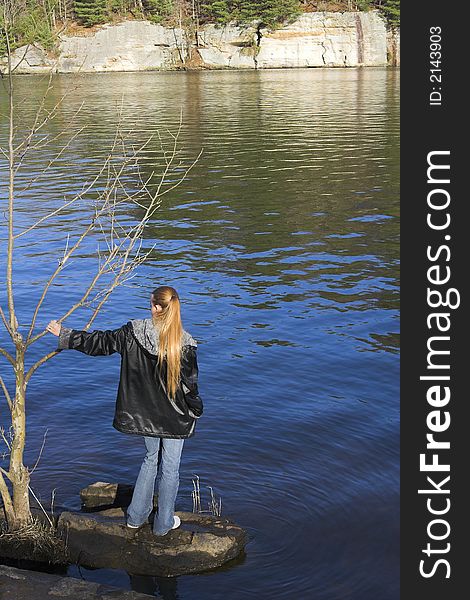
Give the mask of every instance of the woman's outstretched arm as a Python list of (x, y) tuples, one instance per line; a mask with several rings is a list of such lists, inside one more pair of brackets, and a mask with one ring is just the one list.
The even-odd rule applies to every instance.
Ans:
[(89, 332), (72, 329), (59, 324), (55, 321), (51, 321), (48, 325), (46, 329), (50, 332), (58, 337), (58, 350), (73, 349), (92, 356), (105, 355), (110, 355), (117, 352), (122, 354), (125, 344), (125, 340), (130, 327), (129, 322), (116, 330), (95, 331)]

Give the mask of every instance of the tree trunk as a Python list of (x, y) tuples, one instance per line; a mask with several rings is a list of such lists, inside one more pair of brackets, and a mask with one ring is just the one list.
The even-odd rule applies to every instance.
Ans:
[(27, 524), (31, 521), (31, 517), (29, 497), (29, 482), (30, 478), (28, 470), (24, 465), (21, 465), (20, 470), (20, 479), (14, 484), (13, 495), (14, 521), (13, 527), (9, 527), (12, 529), (21, 527)]
[(15, 398), (12, 409), (12, 416), (13, 438), (11, 446), (9, 477), (11, 482), (13, 494), (13, 523), (11, 523), (7, 516), (9, 528), (18, 528), (30, 522), (31, 518), (29, 499), (29, 487), (30, 475), (28, 470), (23, 463), (23, 457), (25, 445), (26, 433), (26, 415), (25, 408), (26, 386), (24, 379), (24, 345), (21, 334), (17, 333), (15, 341), (16, 349), (16, 391)]

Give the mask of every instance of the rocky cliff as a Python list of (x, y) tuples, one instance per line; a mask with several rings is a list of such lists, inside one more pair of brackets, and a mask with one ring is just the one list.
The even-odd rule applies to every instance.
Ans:
[(145, 21), (126, 21), (116, 25), (105, 25), (85, 36), (61, 36), (56, 58), (49, 56), (40, 48), (34, 47), (18, 49), (13, 56), (13, 63), (18, 73), (29, 73), (53, 71), (62, 73), (75, 72), (104, 72), (117, 71), (166, 70), (186, 68), (230, 68), (255, 69), (278, 68), (378, 66), (399, 63), (399, 35), (387, 32), (385, 23), (377, 12), (327, 12), (305, 13), (292, 23), (272, 32), (254, 25), (241, 27), (233, 24), (223, 26), (207, 25), (200, 29), (197, 46), (183, 29), (168, 28)]

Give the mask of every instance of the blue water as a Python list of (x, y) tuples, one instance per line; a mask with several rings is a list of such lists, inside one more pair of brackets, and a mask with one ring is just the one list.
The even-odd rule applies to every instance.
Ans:
[[(206, 411), (183, 449), (177, 510), (192, 510), (192, 478), (199, 475), (204, 508), (210, 499), (208, 485), (222, 501), (222, 514), (247, 529), (250, 540), (239, 562), (217, 571), (169, 580), (130, 577), (125, 571), (70, 569), (71, 575), (152, 593), (168, 600), (258, 599), (335, 600), (394, 600), (398, 599), (399, 291), (398, 206), (399, 78), (395, 69), (302, 69), (253, 72), (209, 72), (85, 75), (78, 78), (56, 77), (46, 106), (51, 108), (68, 88), (69, 94), (59, 106), (57, 119), (43, 128), (51, 143), (31, 150), (18, 174), (18, 191), (63, 147), (57, 163), (17, 196), (15, 224), (18, 232), (55, 208), (93, 176), (113, 138), (117, 111), (122, 110), (122, 125), (136, 145), (155, 135), (143, 152), (143, 171), (147, 175), (162, 168), (163, 156), (156, 131), (168, 145), (183, 113), (179, 155), (164, 190), (204, 151), (181, 185), (168, 193), (145, 231), (144, 249), (156, 244), (147, 263), (108, 299), (91, 329), (117, 328), (130, 319), (149, 317), (149, 292), (158, 285), (173, 284), (182, 298), (184, 327), (198, 340), (200, 389)], [(119, 372), (119, 356), (95, 357), (64, 351), (39, 368), (28, 386), (28, 426), (26, 464), (33, 465), (46, 435), (40, 462), (32, 477), (32, 488), (45, 503), (54, 495), (55, 506), (79, 509), (79, 490), (94, 481), (134, 483), (143, 454), (143, 440), (119, 433), (111, 427)], [(91, 216), (92, 193), (15, 241), (14, 288), (20, 330), (24, 335), (45, 282), (59, 260), (69, 233), (71, 242)], [(97, 267), (97, 232), (57, 278), (38, 316), (36, 334), (78, 300)], [(48, 81), (41, 78), (17, 77), (18, 135), (25, 131)], [(7, 311), (5, 284), (6, 221), (0, 227), (0, 305)], [(55, 347), (57, 339), (48, 334), (29, 348), (27, 366)], [(93, 312), (82, 307), (66, 320), (66, 325), (80, 330)], [(119, 211), (126, 223), (134, 223), (143, 210), (127, 201)], [(14, 383), (8, 362), (0, 356), (0, 371), (12, 392)], [(6, 210), (6, 164), (1, 162), (1, 211)], [(86, 127), (68, 147), (59, 133), (66, 126), (71, 134)], [(138, 185), (131, 167), (123, 176), (130, 189)], [(1, 424), (9, 429), (5, 402), (0, 410)], [(2, 330), (0, 343), (11, 350), (11, 344)], [(6, 120), (2, 119), (1, 138), (5, 146)], [(4, 114), (6, 98), (1, 90), (0, 107)]]

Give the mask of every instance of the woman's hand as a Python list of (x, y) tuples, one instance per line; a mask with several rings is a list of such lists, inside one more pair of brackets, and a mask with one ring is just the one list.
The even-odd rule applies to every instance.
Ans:
[(60, 324), (55, 320), (52, 320), (52, 322), (51, 320), (45, 329), (56, 336), (60, 335), (61, 328), (61, 324)]

